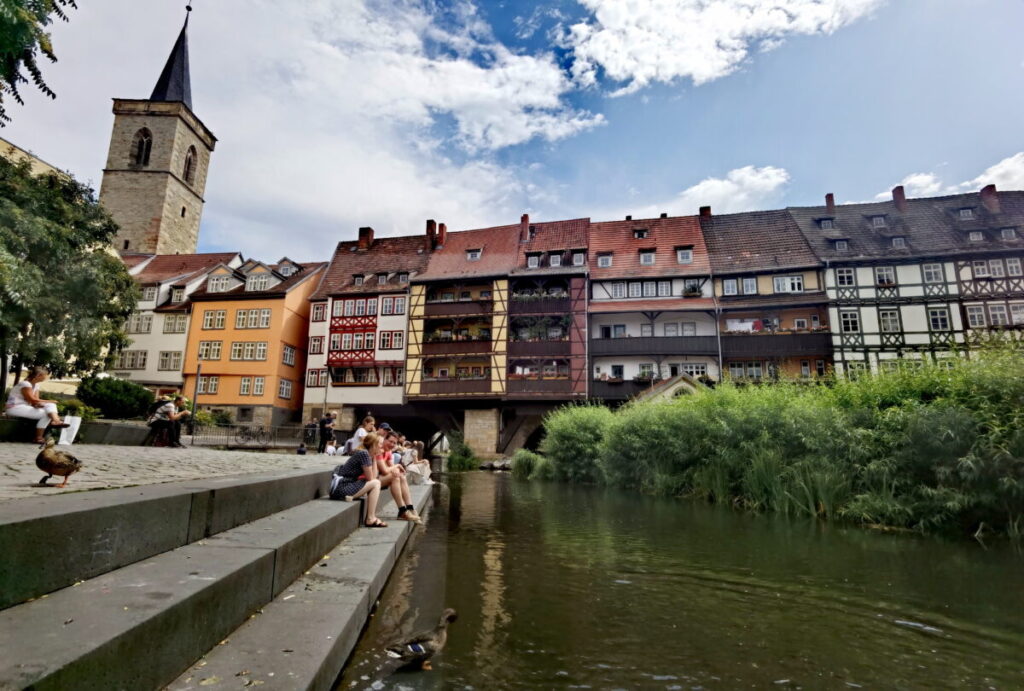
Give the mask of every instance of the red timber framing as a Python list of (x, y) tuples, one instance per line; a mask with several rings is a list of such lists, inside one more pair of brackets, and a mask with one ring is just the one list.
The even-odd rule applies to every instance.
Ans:
[(569, 290), (571, 303), (570, 310), (572, 318), (570, 329), (570, 377), (572, 384), (571, 393), (575, 396), (586, 396), (588, 392), (588, 341), (587, 304), (588, 296), (587, 281), (585, 277), (575, 277), (570, 280)]

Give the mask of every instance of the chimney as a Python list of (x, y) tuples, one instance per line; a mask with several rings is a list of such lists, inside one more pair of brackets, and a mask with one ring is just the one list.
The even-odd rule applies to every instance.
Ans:
[(426, 223), (425, 249), (428, 253), (433, 251), (435, 244), (436, 228), (436, 224), (433, 219), (426, 220)]
[(833, 193), (826, 193), (825, 200), (826, 210), (828, 214), (833, 215), (835, 214), (835, 202)]
[(446, 223), (440, 223), (438, 227), (437, 238), (437, 242), (438, 246), (444, 246), (446, 239)]
[(896, 208), (901, 212), (905, 212), (907, 207), (904, 187), (900, 185), (892, 188), (892, 195)]
[(632, 215), (626, 215), (625, 218), (626, 221), (631, 221), (632, 219)]
[(1000, 205), (995, 184), (989, 184), (982, 188), (980, 192), (981, 202), (984, 207), (991, 213), (997, 214), (1000, 213)]
[(374, 230), (370, 227), (360, 227), (358, 233), (358, 250), (368, 250), (372, 245), (374, 238)]
[(668, 217), (668, 213), (664, 212), (663, 211), (660, 215), (661, 220), (662, 219), (666, 219)]
[(700, 217), (705, 218), (710, 218), (712, 215), (710, 206), (701, 206), (699, 209), (699, 213)]
[(530, 240), (529, 233), (529, 215), (525, 213), (521, 215), (520, 228), (520, 242), (525, 243)]

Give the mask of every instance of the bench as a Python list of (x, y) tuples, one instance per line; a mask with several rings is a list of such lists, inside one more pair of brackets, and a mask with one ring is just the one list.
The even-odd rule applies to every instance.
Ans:
[[(36, 425), (36, 421), (29, 419), (9, 416), (5, 413), (0, 413), (0, 441), (15, 442), (28, 442), (34, 440), (34, 432)], [(48, 428), (46, 434), (53, 435), (55, 440), (59, 437), (60, 429)]]

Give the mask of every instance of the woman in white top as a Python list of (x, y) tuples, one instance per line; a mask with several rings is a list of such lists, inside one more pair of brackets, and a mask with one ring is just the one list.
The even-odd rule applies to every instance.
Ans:
[(355, 431), (352, 437), (346, 442), (345, 451), (349, 453), (353, 453), (361, 447), (363, 438), (369, 433), (375, 431), (375, 419), (371, 416), (366, 416), (359, 427)]
[(56, 401), (40, 399), (38, 395), (40, 384), (48, 378), (49, 371), (44, 367), (38, 366), (31, 368), (27, 379), (21, 381), (12, 388), (7, 399), (5, 411), (8, 416), (29, 419), (37, 421), (35, 437), (35, 442), (41, 444), (44, 440), (44, 430), (51, 425), (55, 427), (67, 427), (58, 415)]

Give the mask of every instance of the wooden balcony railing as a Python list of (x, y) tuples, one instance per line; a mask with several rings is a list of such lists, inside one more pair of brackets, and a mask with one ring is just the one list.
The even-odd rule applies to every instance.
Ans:
[(722, 349), (724, 357), (779, 357), (809, 355), (826, 355), (832, 352), (832, 335), (828, 332), (769, 334), (762, 333), (745, 335), (722, 334)]
[(424, 313), (425, 317), (447, 316), (488, 315), (493, 312), (493, 301), (487, 300), (473, 300), (471, 301), (445, 302), (429, 302), (424, 305)]
[(571, 354), (571, 342), (567, 340), (512, 341), (508, 342), (508, 352), (510, 356), (517, 357), (529, 356), (534, 357), (564, 357)]
[(420, 389), (421, 395), (430, 395), (447, 394), (451, 395), (466, 394), (483, 394), (491, 392), (491, 379), (446, 379), (444, 380), (434, 380), (422, 381)]
[(517, 299), (513, 297), (509, 303), (509, 314), (514, 315), (541, 314), (566, 314), (570, 312), (571, 308), (571, 301), (569, 297), (534, 298), (524, 299)]
[(617, 355), (717, 355), (717, 342), (715, 336), (682, 336), (680, 337), (647, 337), (601, 338), (591, 339), (590, 352), (591, 356)]
[(473, 340), (469, 341), (439, 341), (427, 342), (423, 344), (423, 353), (426, 355), (450, 355), (473, 354), (488, 354), (492, 352), (493, 342), (489, 340)]
[(572, 382), (569, 378), (553, 379), (536, 378), (524, 379), (517, 379), (510, 377), (507, 384), (508, 393), (513, 394), (572, 394)]

